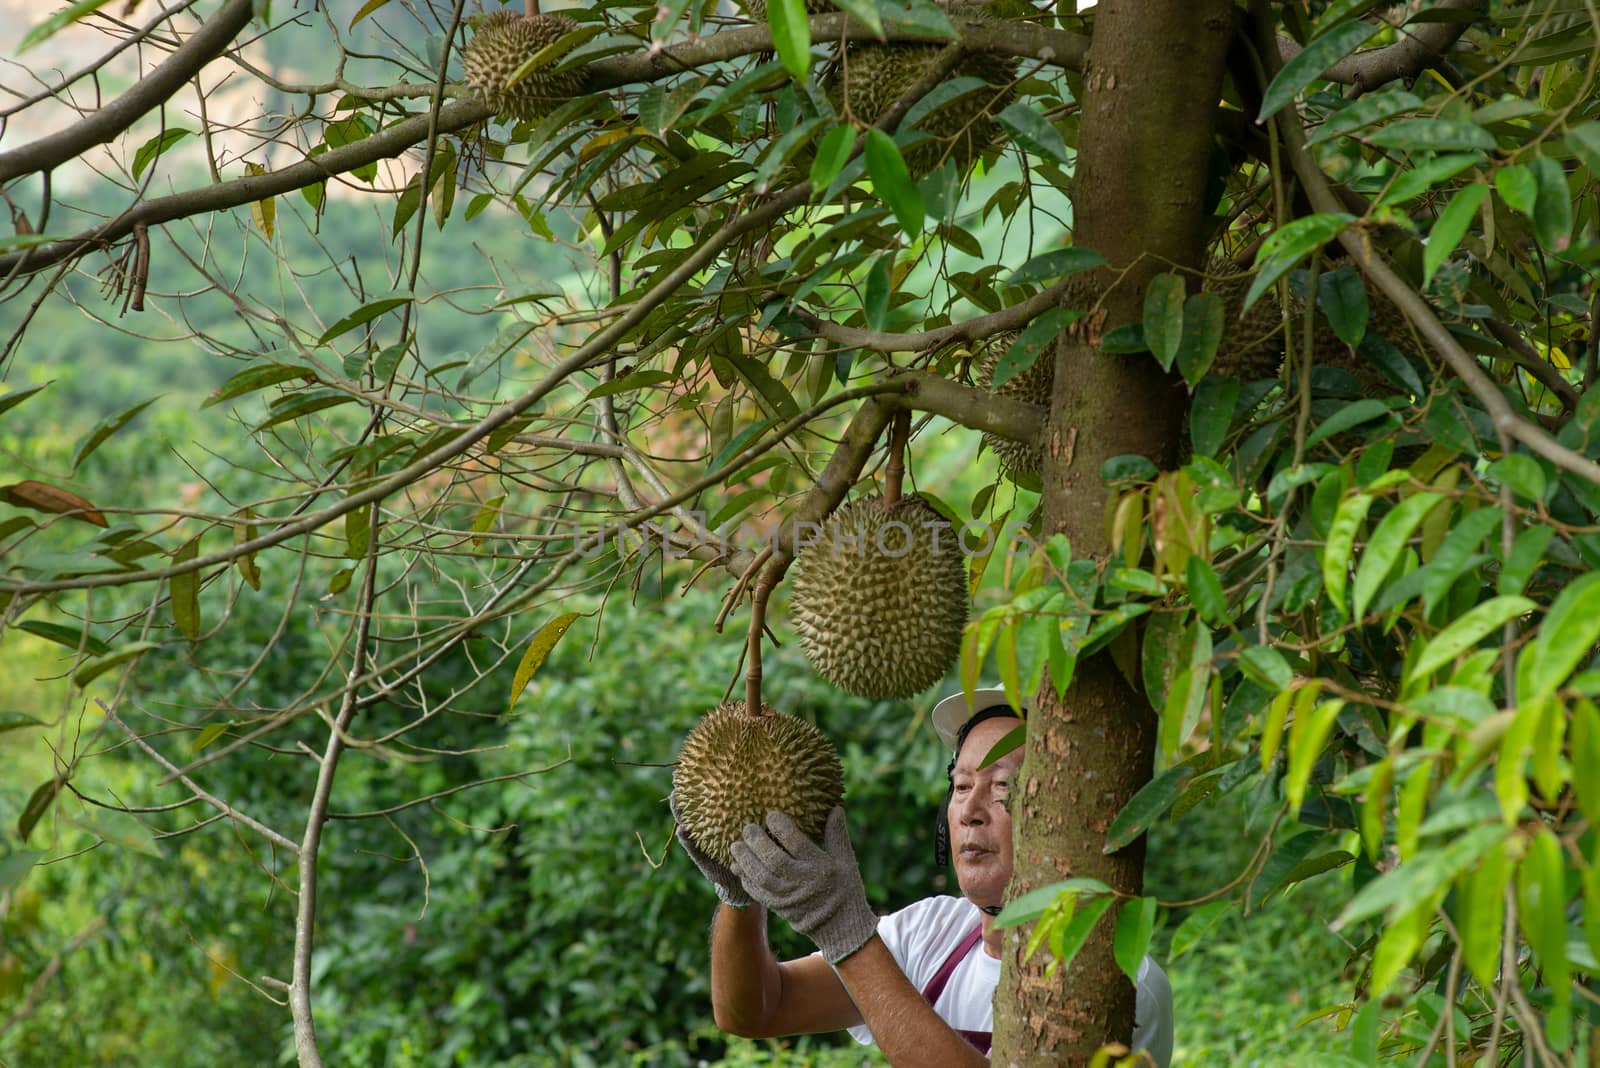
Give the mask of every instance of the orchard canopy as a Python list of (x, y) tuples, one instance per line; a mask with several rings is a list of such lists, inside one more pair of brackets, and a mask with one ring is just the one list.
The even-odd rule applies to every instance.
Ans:
[[(1338, 881), (1346, 996), (1326, 1012), (1354, 1063), (1572, 1065), (1600, 1055), (1600, 346), (1600, 5), (1592, 0), (1362, 0), (936, 4), (932, 0), (547, 2), (529, 54), (473, 43), (512, 24), (492, 0), (80, 0), (0, 9), (14, 46), (0, 79), (0, 640), (11, 651), (48, 643), (60, 702), (52, 716), (0, 711), (0, 731), (46, 729), (51, 767), (19, 790), (0, 844), (0, 889), (12, 902), (42, 873), (132, 852), (246, 843), (235, 877), (286, 909), (251, 997), (279, 1001), (289, 1059), (313, 1066), (353, 976), (315, 963), (325, 829), (368, 821), (372, 850), (407, 852), (395, 814), (513, 781), (540, 790), (536, 767), (443, 782), (429, 769), (537, 714), (540, 669), (560, 641), (597, 642), (611, 601), (712, 590), (723, 609), (683, 650), (733, 649), (727, 692), (760, 694), (762, 654), (794, 640), (783, 613), (796, 533), (852, 499), (905, 486), (963, 530), (974, 606), (945, 687), (991, 679), (1033, 698), (994, 1062), (1083, 1065), (1132, 1026), (1131, 969), (1166, 923), (1178, 949), (1310, 880)], [(1266, 817), (1245, 867), (1181, 902), (1144, 893), (1145, 837), (1160, 823), (1240, 795)], [(336, 804), (343, 784), (382, 775), (390, 802), (352, 813)], [(122, 797), (95, 768), (138, 763), (150, 788)], [(652, 824), (611, 828), (660, 852), (665, 807)], [(41, 970), (14, 997), (24, 1019), (50, 984)], [(910, 724), (938, 692), (874, 712)]]

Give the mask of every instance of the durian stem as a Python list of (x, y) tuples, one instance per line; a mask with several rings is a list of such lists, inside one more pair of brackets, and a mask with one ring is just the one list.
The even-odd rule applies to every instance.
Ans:
[(883, 495), (883, 502), (887, 505), (893, 505), (900, 500), (905, 472), (904, 458), (910, 430), (910, 410), (902, 408), (895, 412), (891, 427), (885, 489)]
[(539, 0), (525, 0), (525, 15), (530, 16), (536, 16), (540, 14), (540, 5)]
[(748, 635), (748, 650), (746, 660), (746, 714), (753, 716), (764, 714), (764, 707), (761, 697), (762, 668), (761, 663), (761, 644), (765, 623), (765, 616), (768, 600), (772, 587), (771, 579), (764, 573), (754, 588)]

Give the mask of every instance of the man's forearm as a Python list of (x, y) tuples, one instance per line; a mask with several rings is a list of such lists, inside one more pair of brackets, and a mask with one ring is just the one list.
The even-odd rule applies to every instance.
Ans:
[(894, 1068), (919, 1068), (930, 1065), (952, 1068), (981, 1068), (990, 1062), (946, 1023), (911, 984), (882, 940), (875, 935), (865, 945), (834, 966), (878, 1045)]
[(711, 988), (714, 1016), (718, 1027), (727, 1032), (748, 1037), (767, 1037), (771, 1033), (767, 1026), (782, 987), (778, 967), (767, 941), (765, 908), (759, 905), (736, 909), (724, 904), (717, 907), (711, 934)]

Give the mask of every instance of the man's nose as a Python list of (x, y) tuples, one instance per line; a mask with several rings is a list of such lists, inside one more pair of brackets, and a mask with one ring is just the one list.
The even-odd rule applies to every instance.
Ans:
[(986, 798), (979, 796), (987, 792), (976, 788), (968, 792), (967, 796), (960, 804), (960, 819), (963, 824), (974, 825), (980, 825), (987, 820), (987, 811)]

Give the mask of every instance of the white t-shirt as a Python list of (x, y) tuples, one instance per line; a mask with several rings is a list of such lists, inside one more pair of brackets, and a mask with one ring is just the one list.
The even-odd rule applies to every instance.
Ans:
[[(975, 905), (964, 898), (942, 896), (925, 899), (880, 919), (878, 933), (911, 983), (920, 992), (925, 990), (949, 955), (983, 917)], [(968, 952), (955, 969), (933, 1008), (953, 1029), (986, 1033), (993, 1030), (993, 996), (1000, 977), (1001, 961), (987, 954), (981, 943)], [(1173, 1012), (1171, 988), (1164, 970), (1148, 955), (1141, 964), (1136, 989), (1135, 1050), (1146, 1049), (1162, 1068), (1170, 1063), (1173, 1044)], [(859, 1042), (872, 1043), (872, 1034), (864, 1024), (848, 1029)]]

